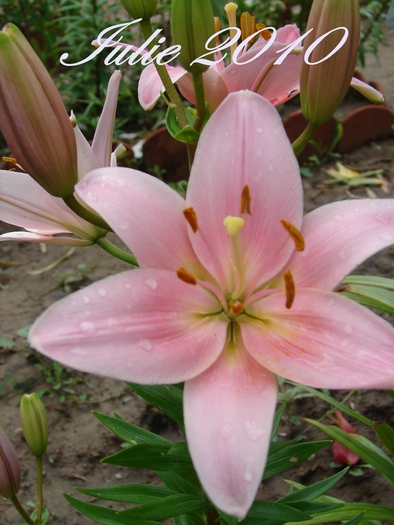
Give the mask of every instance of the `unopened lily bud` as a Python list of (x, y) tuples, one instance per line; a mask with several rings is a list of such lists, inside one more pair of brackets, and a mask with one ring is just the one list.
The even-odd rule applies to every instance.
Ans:
[[(346, 95), (355, 69), (360, 37), (360, 17), (358, 0), (314, 0), (311, 9), (306, 30), (313, 29), (304, 40), (304, 59), (301, 67), (300, 88), (301, 107), (305, 117), (312, 125), (319, 126), (326, 122), (332, 117)], [(337, 47), (341, 47), (332, 56), (327, 56)], [(325, 37), (319, 43), (318, 39), (331, 31), (333, 31)], [(341, 41), (345, 39), (348, 30), (348, 35), (345, 43), (341, 46)]]
[(20, 487), (20, 464), (15, 451), (8, 437), (0, 425), (0, 496), (9, 499), (16, 495)]
[(208, 69), (208, 65), (198, 63), (192, 64), (194, 60), (205, 55), (205, 60), (211, 60), (213, 56), (207, 55), (206, 42), (215, 32), (215, 27), (214, 16), (210, 0), (173, 0), (171, 12), (171, 25), (174, 45), (181, 45), (180, 53), (178, 58), (181, 65), (189, 72), (193, 74), (202, 73)]
[(20, 415), (23, 432), (27, 443), (33, 455), (37, 456), (41, 456), (45, 453), (47, 446), (48, 436), (46, 410), (40, 399), (36, 393), (31, 394), (23, 394), (20, 406)]
[(149, 19), (156, 13), (157, 7), (157, 0), (121, 0), (122, 4), (130, 16), (135, 19)]
[(59, 93), (49, 74), (28, 42), (16, 26), (8, 23), (0, 33), (0, 128), (11, 151), (20, 166), (51, 195), (59, 197), (67, 197), (72, 195), (78, 178), (77, 171), (77, 151), (73, 128)]
[[(343, 445), (339, 443), (334, 441), (332, 448), (333, 459), (335, 463), (343, 463), (349, 465), (353, 465), (357, 463), (360, 459), (355, 453), (351, 451)], [(345, 419), (339, 411), (336, 411), (335, 413), (338, 425), (341, 429), (350, 434), (357, 434), (357, 430)]]

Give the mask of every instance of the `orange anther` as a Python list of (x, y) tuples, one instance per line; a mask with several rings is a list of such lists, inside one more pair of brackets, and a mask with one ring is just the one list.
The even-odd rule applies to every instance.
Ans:
[(303, 251), (305, 248), (305, 242), (303, 237), (300, 231), (293, 225), (289, 222), (285, 220), (281, 220), (280, 222), (285, 229), (287, 231), (294, 242), (297, 251)]
[[(271, 34), (268, 30), (266, 31), (262, 31), (260, 34), (263, 39), (267, 41), (271, 39)], [(268, 27), (261, 23), (257, 23), (256, 26), (256, 30), (261, 30)]]
[(293, 277), (290, 271), (287, 271), (284, 275), (286, 294), (286, 303), (285, 305), (287, 309), (290, 309), (294, 301), (295, 295), (295, 286)]
[(245, 185), (242, 191), (241, 202), (241, 214), (243, 213), (247, 213), (251, 216), (251, 200), (250, 191), (248, 185)]
[(177, 277), (184, 282), (188, 284), (195, 285), (197, 284), (197, 281), (194, 276), (189, 273), (185, 268), (181, 267), (176, 273), (177, 273)]
[(183, 213), (185, 217), (192, 229), (195, 234), (198, 230), (198, 225), (197, 216), (192, 206), (183, 210)]

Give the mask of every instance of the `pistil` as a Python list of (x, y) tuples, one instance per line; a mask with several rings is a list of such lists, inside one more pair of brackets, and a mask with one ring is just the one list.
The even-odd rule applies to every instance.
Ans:
[(232, 250), (232, 254), (235, 270), (236, 281), (234, 290), (232, 293), (232, 298), (233, 302), (237, 301), (242, 294), (245, 288), (245, 270), (244, 259), (242, 253), (242, 249), (240, 232), (245, 222), (241, 217), (227, 216), (223, 222), (224, 226), (227, 228), (227, 232), (230, 237)]

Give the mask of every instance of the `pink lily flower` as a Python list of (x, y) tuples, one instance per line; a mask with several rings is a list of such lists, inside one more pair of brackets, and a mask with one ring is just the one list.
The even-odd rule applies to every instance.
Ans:
[[(0, 220), (28, 230), (7, 233), (0, 235), (0, 241), (23, 241), (53, 244), (76, 245), (93, 245), (96, 239), (105, 235), (106, 231), (85, 221), (69, 209), (62, 199), (51, 195), (27, 174), (22, 172), (0, 170)], [(109, 81), (106, 99), (91, 146), (77, 126), (74, 127), (77, 149), (77, 164), (79, 181), (87, 173), (94, 169), (107, 166), (116, 166), (116, 151), (111, 154), (113, 130), (121, 72), (115, 71)], [(74, 121), (76, 117), (72, 116), (70, 120)]]
[[(225, 68), (223, 61), (211, 67), (203, 74), (205, 98), (212, 114), (230, 93), (247, 89), (255, 92), (267, 99), (273, 106), (279, 106), (299, 94), (300, 90), (300, 77), (303, 54), (289, 54), (281, 64), (273, 64), (280, 56), (280, 51), (300, 37), (300, 32), (296, 25), (287, 25), (278, 29), (274, 43), (260, 57), (254, 58), (268, 42), (261, 36), (256, 43), (238, 59), (241, 64), (231, 63)], [(142, 71), (138, 86), (138, 96), (141, 106), (146, 110), (152, 110), (165, 88), (153, 64), (150, 64)], [(195, 104), (192, 75), (181, 67), (166, 66), (172, 81), (177, 84), (183, 96), (190, 102)], [(353, 77), (350, 84), (355, 89), (372, 102), (380, 104), (384, 100), (381, 93), (367, 84)]]
[(394, 384), (394, 330), (390, 324), (364, 307), (332, 291), (347, 274), (367, 257), (394, 242), (394, 199), (346, 201), (326, 205), (303, 217), (302, 188), (297, 162), (276, 110), (262, 97), (250, 92), (231, 93), (210, 119), (202, 133), (191, 172), (186, 200), (159, 180), (135, 170), (119, 168), (93, 170), (76, 187), (77, 194), (104, 217), (136, 256), (141, 268), (108, 277), (54, 304), (34, 323), (29, 335), (30, 344), (48, 357), (80, 370), (144, 384), (184, 383), (184, 415), (188, 447), (201, 484), (214, 504), (228, 514), (243, 518), (251, 506), (264, 472), (277, 396), (277, 375), (318, 388), (341, 389), (392, 388)]

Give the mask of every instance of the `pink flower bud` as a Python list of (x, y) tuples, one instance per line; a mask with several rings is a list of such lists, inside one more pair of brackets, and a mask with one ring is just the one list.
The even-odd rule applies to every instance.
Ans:
[[(314, 29), (305, 37), (304, 50), (304, 58), (301, 69), (300, 88), (301, 105), (304, 116), (313, 125), (320, 126), (332, 117), (346, 95), (353, 75), (357, 57), (360, 35), (360, 17), (358, 0), (314, 0), (311, 9), (306, 30)], [(331, 53), (346, 35), (346, 29), (349, 33), (346, 42), (333, 55), (319, 63), (323, 59)], [(309, 47), (316, 44), (318, 39), (333, 30), (310, 52)], [(310, 64), (306, 63), (306, 59)]]
[(50, 194), (59, 197), (72, 196), (77, 179), (77, 151), (73, 129), (63, 102), (50, 76), (30, 45), (18, 28), (12, 24), (7, 24), (0, 33), (0, 128), (11, 151), (20, 166)]
[(20, 466), (18, 458), (14, 449), (8, 437), (0, 425), (0, 495), (5, 498), (9, 499), (16, 495), (20, 487)]
[[(360, 459), (355, 453), (351, 451), (343, 445), (337, 442), (333, 442), (332, 449), (333, 459), (335, 463), (343, 463), (349, 465), (353, 465), (357, 463)], [(341, 429), (348, 433), (353, 434), (357, 434), (357, 430), (343, 417), (340, 411), (336, 411), (335, 413), (338, 425)]]

